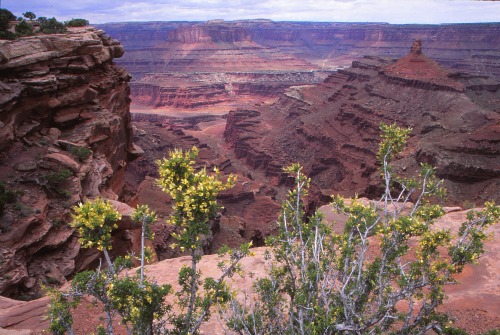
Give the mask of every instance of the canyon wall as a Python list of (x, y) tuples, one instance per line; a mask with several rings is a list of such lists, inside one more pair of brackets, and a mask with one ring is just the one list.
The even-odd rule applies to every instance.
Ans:
[[(116, 200), (123, 189), (125, 167), (138, 151), (131, 142), (128, 73), (113, 63), (113, 59), (123, 56), (124, 46), (104, 35), (103, 31), (92, 28), (71, 28), (67, 34), (26, 37), (15, 41), (0, 41), (0, 181), (5, 185), (6, 204), (0, 219), (0, 293), (7, 296), (28, 297), (37, 292), (41, 284), (63, 284), (68, 276), (86, 267), (100, 256), (96, 251), (81, 250), (76, 236), (67, 223), (71, 221), (70, 208), (85, 199), (101, 196)], [(117, 202), (121, 209), (126, 212), (128, 207)]]
[(408, 46), (416, 39), (422, 40), (427, 55), (447, 67), (458, 71), (491, 76), (500, 80), (500, 24), (396, 25), (380, 23), (275, 22), (268, 20), (225, 21), (216, 20), (205, 22), (150, 22), (105, 24), (100, 26), (114, 37), (120, 39), (127, 50), (126, 55), (116, 62), (132, 73), (131, 92), (134, 103), (169, 110), (208, 108), (223, 106), (227, 111), (227, 106), (243, 107), (278, 97), (286, 87), (322, 82), (330, 72), (350, 65), (352, 61), (368, 55), (390, 58), (400, 58), (406, 54)]
[(191, 109), (199, 107), (207, 107), (225, 104), (226, 105), (235, 104), (238, 100), (243, 102), (249, 98), (254, 99), (280, 96), (289, 86), (297, 84), (309, 84), (322, 82), (332, 71), (292, 71), (219, 72), (174, 72), (145, 74), (142, 79), (131, 83), (132, 96), (134, 103), (154, 107), (171, 106), (182, 109)]
[(121, 41), (127, 50), (127, 54), (118, 62), (136, 77), (146, 73), (156, 73), (170, 71), (206, 71), (216, 69), (223, 72), (235, 69), (247, 71), (259, 68), (267, 70), (282, 68), (329, 69), (334, 66), (349, 65), (352, 60), (366, 55), (399, 58), (406, 54), (408, 46), (416, 39), (422, 40), (427, 55), (440, 63), (448, 67), (500, 77), (500, 23), (476, 24), (414, 25), (394, 25), (383, 23), (274, 22), (267, 20), (248, 20), (249, 21), (169, 22), (157, 22), (106, 24), (100, 26), (113, 36)]
[(379, 123), (396, 123), (401, 126), (412, 127), (408, 148), (397, 160), (394, 171), (405, 176), (418, 176), (420, 163), (429, 163), (436, 167), (437, 175), (445, 180), (445, 185), (448, 189), (448, 202), (462, 205), (466, 202), (479, 203), (489, 199), (500, 200), (498, 192), (500, 185), (500, 112), (498, 102), (500, 98), (500, 83), (484, 76), (468, 75), (447, 70), (423, 54), (410, 53), (396, 62), (381, 58), (369, 57), (354, 62), (351, 68), (340, 70), (326, 79), (322, 84), (291, 88), (276, 103), (247, 110), (230, 111), (224, 135), (226, 140), (238, 158), (253, 169), (260, 170), (285, 183), (281, 168), (292, 162), (299, 162), (304, 165), (306, 172), (324, 196), (339, 193), (348, 196), (359, 194), (373, 199), (380, 195), (380, 183), (376, 157), (380, 134)]

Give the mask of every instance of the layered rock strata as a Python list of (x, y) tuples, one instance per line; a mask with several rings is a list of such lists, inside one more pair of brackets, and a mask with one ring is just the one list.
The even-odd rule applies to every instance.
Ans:
[(134, 103), (149, 106), (156, 108), (166, 106), (181, 109), (194, 109), (202, 107), (208, 108), (218, 105), (235, 105), (248, 98), (257, 100), (264, 98), (280, 96), (288, 87), (298, 84), (311, 84), (321, 82), (333, 71), (256, 71), (254, 72), (183, 72), (153, 73), (142, 76), (140, 80), (131, 83), (131, 92)]
[(117, 61), (133, 75), (131, 90), (134, 103), (175, 112), (186, 109), (243, 108), (277, 97), (289, 86), (321, 83), (330, 72), (349, 65), (352, 61), (367, 55), (389, 58), (399, 58), (405, 55), (408, 46), (415, 39), (421, 39), (425, 46), (425, 53), (440, 64), (460, 71), (491, 76), (500, 81), (500, 24), (402, 25), (393, 25), (382, 23), (328, 23), (306, 22), (275, 22), (268, 20), (225, 21), (217, 20), (206, 22), (151, 22), (106, 24), (101, 27), (121, 40), (127, 49), (127, 54)]
[[(40, 284), (63, 284), (68, 276), (88, 266), (100, 256), (96, 251), (80, 249), (77, 237), (67, 223), (71, 220), (69, 208), (86, 199), (101, 196), (116, 200), (122, 189), (125, 168), (137, 150), (131, 142), (129, 103), (129, 74), (114, 64), (112, 59), (123, 56), (123, 46), (100, 31), (91, 27), (74, 29), (63, 35), (38, 35), (13, 41), (0, 41), (0, 179), (4, 184), (9, 196), (4, 212), (0, 219), (0, 294), (28, 297), (38, 291)], [(116, 238), (125, 237), (123, 228)], [(123, 206), (123, 212), (130, 211)]]
[(209, 71), (217, 72), (259, 70), (313, 68), (331, 69), (337, 66), (349, 65), (352, 60), (367, 55), (392, 58), (400, 58), (406, 54), (408, 46), (416, 39), (421, 39), (425, 46), (426, 54), (445, 66), (470, 72), (479, 72), (500, 78), (500, 23), (472, 24), (420, 25), (394, 25), (382, 23), (275, 22), (268, 20), (221, 21), (203, 22), (133, 22), (100, 25), (109, 33), (119, 38), (127, 49), (127, 53), (119, 62), (136, 77), (146, 73)]
[(413, 128), (407, 151), (397, 160), (397, 172), (410, 176), (418, 174), (420, 163), (430, 163), (436, 167), (438, 176), (444, 179), (449, 192), (447, 201), (458, 203), (465, 201), (480, 202), (487, 199), (499, 199), (500, 175), (500, 120), (498, 103), (500, 95), (500, 83), (486, 77), (454, 72), (445, 69), (423, 54), (412, 52), (396, 62), (381, 58), (369, 57), (353, 62), (351, 68), (341, 70), (330, 76), (320, 85), (291, 88), (275, 105), (258, 107), (253, 110), (230, 111), (225, 132), (226, 141), (246, 164), (284, 182), (280, 167), (295, 161), (302, 163), (315, 184), (326, 194), (339, 193), (350, 196), (356, 193), (372, 197), (378, 196), (379, 175), (376, 160), (380, 122), (392, 123)]

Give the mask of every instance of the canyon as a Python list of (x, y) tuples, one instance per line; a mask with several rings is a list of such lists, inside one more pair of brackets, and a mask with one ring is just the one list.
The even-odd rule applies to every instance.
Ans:
[(127, 51), (123, 57), (117, 60), (117, 64), (126, 68), (132, 74), (131, 89), (133, 102), (172, 111), (199, 107), (216, 110), (220, 107), (241, 107), (250, 103), (260, 103), (281, 94), (286, 86), (320, 83), (334, 70), (350, 66), (352, 61), (367, 56), (375, 56), (397, 60), (404, 56), (414, 39), (420, 39), (424, 45), (426, 55), (448, 68), (473, 74), (481, 73), (500, 81), (500, 28), (498, 24), (399, 25), (380, 23), (277, 22), (267, 20), (249, 20), (233, 21), (213, 20), (206, 22), (133, 22), (104, 24), (99, 27), (121, 42)]
[[(392, 25), (380, 23), (320, 23), (274, 22), (267, 20), (232, 21), (215, 20), (207, 22), (161, 22), (105, 24), (100, 27), (121, 40), (128, 52), (116, 62), (132, 73), (131, 90), (133, 118), (142, 124), (149, 120), (181, 134), (174, 142), (182, 147), (182, 136), (190, 135), (215, 150), (228, 171), (241, 170), (243, 175), (270, 185), (283, 187), (287, 183), (281, 168), (292, 161), (303, 163), (313, 180), (318, 204), (328, 201), (330, 194), (339, 192), (345, 195), (378, 196), (375, 160), (379, 122), (394, 122), (415, 128), (406, 158), (401, 160), (399, 172), (409, 175), (417, 172), (419, 164), (425, 162), (435, 165), (449, 190), (448, 203), (460, 205), (498, 198), (498, 90), (500, 50), (498, 43), (500, 24), (415, 25)], [(416, 37), (421, 42), (419, 55), (406, 56)], [(280, 202), (284, 193), (279, 187), (273, 196)], [(149, 159), (150, 172), (154, 170), (154, 159)], [(214, 138), (224, 137), (224, 146)]]
[[(382, 121), (412, 128), (408, 147), (396, 161), (395, 172), (406, 177), (416, 175), (421, 163), (431, 163), (448, 188), (447, 206), (475, 207), (490, 199), (500, 202), (500, 24), (414, 25), (279, 22), (260, 20), (226, 22), (216, 20), (207, 22), (158, 22), (118, 23), (71, 29), (67, 35), (39, 35), (14, 41), (0, 41), (0, 179), (11, 196), (0, 222), (0, 293), (8, 298), (1, 298), (0, 329), (43, 329), (47, 324), (39, 319), (47, 300), (39, 297), (41, 284), (61, 286), (78, 271), (98, 265), (99, 252), (81, 248), (72, 228), (65, 224), (71, 220), (71, 207), (86, 199), (101, 196), (112, 200), (123, 216), (114, 238), (113, 256), (138, 249), (139, 227), (130, 218), (133, 205), (146, 203), (158, 213), (153, 244), (159, 262), (149, 267), (160, 282), (174, 281), (171, 269), (180, 266), (183, 254), (171, 248), (173, 227), (165, 223), (171, 212), (170, 200), (156, 185), (156, 160), (165, 156), (170, 149), (196, 146), (201, 150), (196, 166), (218, 167), (224, 175), (235, 173), (238, 179), (235, 187), (220, 194), (221, 214), (214, 222), (204, 252), (212, 255), (223, 243), (233, 247), (250, 240), (259, 248), (271, 231), (291, 182), (282, 169), (292, 162), (300, 162), (312, 180), (307, 206), (309, 213), (328, 203), (332, 194), (377, 198), (381, 192), (376, 155)], [(489, 330), (500, 326), (496, 308), (483, 308), (484, 301), (498, 301), (495, 272), (498, 249), (494, 242), (488, 242), (486, 264), (470, 268), (464, 273), (465, 289), (451, 289), (452, 303), (446, 306), (463, 321), (460, 325), (473, 332), (482, 328), (468, 315), (476, 315)], [(453, 228), (465, 214), (461, 209), (449, 207), (442, 224)], [(244, 261), (252, 269), (262, 265), (263, 249), (257, 249), (257, 258)], [(204, 270), (214, 269), (214, 256), (204, 256)], [(472, 274), (482, 278), (474, 288)], [(79, 320), (80, 329), (85, 329), (85, 321)], [(33, 300), (24, 303), (9, 298)]]
[(234, 150), (236, 157), (243, 160), (254, 170), (261, 169), (267, 175), (282, 178), (281, 168), (291, 161), (300, 162), (324, 196), (338, 193), (348, 196), (360, 195), (375, 198), (380, 194), (377, 164), (377, 154), (380, 123), (392, 123), (413, 128), (408, 148), (396, 163), (396, 172), (407, 177), (418, 174), (421, 163), (428, 163), (434, 166), (439, 177), (444, 179), (450, 203), (462, 205), (465, 200), (478, 204), (488, 199), (498, 200), (500, 170), (498, 165), (500, 133), (500, 120), (498, 112), (499, 84), (486, 78), (466, 75), (450, 74), (436, 63), (422, 54), (410, 54), (396, 62), (370, 57), (353, 62), (353, 66), (328, 77), (322, 84), (290, 88), (277, 103), (252, 109), (231, 111), (228, 116), (224, 135), (227, 143)]

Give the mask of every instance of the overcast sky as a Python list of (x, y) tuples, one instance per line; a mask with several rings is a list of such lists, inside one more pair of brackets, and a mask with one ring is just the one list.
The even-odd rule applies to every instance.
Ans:
[(327, 21), (350, 22), (387, 22), (396, 24), (403, 23), (456, 23), (479, 22), (500, 22), (500, 1), (446, 0), (271, 0), (267, 1), (251, 0), (151, 0), (147, 1), (113, 0), (0, 0), (1, 7), (9, 9), (17, 16), (21, 16), (23, 12), (32, 11), (39, 16), (54, 17), (60, 20), (67, 20), (73, 18), (86, 18), (92, 23), (98, 23), (132, 21), (203, 21), (213, 19), (223, 19), (227, 20), (265, 18), (277, 21)]

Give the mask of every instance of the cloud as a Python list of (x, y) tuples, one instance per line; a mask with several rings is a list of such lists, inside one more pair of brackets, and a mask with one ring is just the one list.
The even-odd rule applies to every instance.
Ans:
[(30, 1), (10, 0), (2, 0), (2, 5), (20, 16), (25, 11), (32, 11), (40, 16), (55, 17), (62, 20), (78, 17), (87, 18), (93, 23), (128, 21), (163, 21), (186, 20), (202, 21), (218, 18), (228, 20), (260, 18), (267, 18), (279, 21), (324, 21), (412, 23), (490, 22), (500, 21), (500, 2), (493, 1), (439, 0), (279, 0), (258, 1), (242, 0), (158, 0), (143, 1), (121, 0), (73, 0), (69, 1), (53, 0), (34, 0)]

